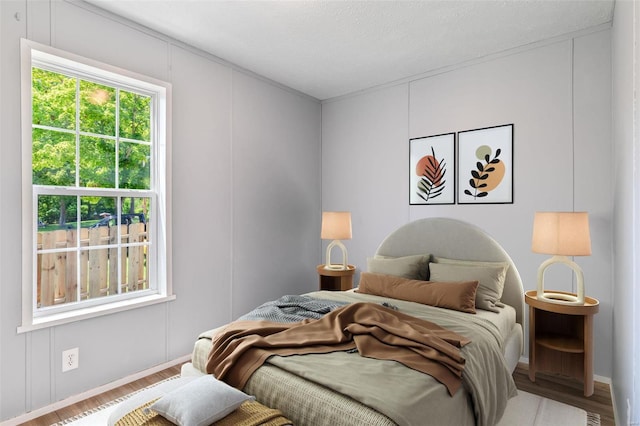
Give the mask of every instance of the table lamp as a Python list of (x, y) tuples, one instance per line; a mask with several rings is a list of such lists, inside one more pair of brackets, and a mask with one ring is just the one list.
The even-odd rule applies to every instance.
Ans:
[[(587, 212), (535, 212), (532, 241), (532, 251), (536, 253), (550, 254), (554, 255), (539, 266), (537, 277), (537, 298), (553, 303), (572, 305), (583, 305), (585, 296), (583, 273), (581, 268), (567, 256), (585, 256), (591, 254), (591, 247), (588, 217)], [(563, 293), (544, 291), (544, 275), (546, 268), (557, 263), (564, 264), (571, 268), (576, 275), (577, 287), (577, 295), (571, 295)]]
[[(326, 253), (326, 258), (325, 269), (340, 270), (348, 270), (347, 255), (347, 251), (345, 245), (339, 240), (352, 239), (351, 216), (351, 212), (323, 212), (322, 216), (321, 239), (325, 239), (334, 240), (327, 246)], [(331, 250), (337, 246), (342, 250), (342, 264), (331, 264)]]

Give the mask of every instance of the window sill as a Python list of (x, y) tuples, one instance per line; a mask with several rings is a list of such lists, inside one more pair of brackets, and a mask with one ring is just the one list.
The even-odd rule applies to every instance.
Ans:
[(16, 329), (19, 334), (78, 321), (111, 314), (119, 312), (157, 304), (172, 301), (176, 299), (175, 295), (166, 296), (154, 294), (149, 296), (142, 297), (95, 306), (62, 313), (54, 314), (39, 318), (34, 318), (31, 324), (23, 324)]

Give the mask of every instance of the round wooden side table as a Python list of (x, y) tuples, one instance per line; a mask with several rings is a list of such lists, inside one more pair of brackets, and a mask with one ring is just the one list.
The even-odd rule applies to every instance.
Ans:
[(532, 290), (525, 293), (525, 301), (529, 308), (529, 378), (534, 383), (536, 371), (545, 371), (583, 380), (585, 396), (591, 396), (594, 391), (593, 368), (593, 316), (599, 311), (599, 300), (586, 296), (584, 305), (571, 305), (538, 300), (536, 290)]
[(352, 265), (348, 265), (346, 270), (332, 269), (326, 269), (324, 264), (317, 266), (317, 271), (319, 275), (319, 290), (344, 291), (349, 290), (353, 288), (353, 277), (356, 268)]

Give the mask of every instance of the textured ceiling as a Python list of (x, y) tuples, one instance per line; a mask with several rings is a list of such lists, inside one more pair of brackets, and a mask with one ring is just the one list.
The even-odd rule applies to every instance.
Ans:
[(321, 100), (332, 98), (536, 42), (612, 22), (614, 0), (593, 1), (547, 0), (469, 1), (254, 1), (185, 0), (85, 0), (88, 2), (207, 52), (220, 58)]

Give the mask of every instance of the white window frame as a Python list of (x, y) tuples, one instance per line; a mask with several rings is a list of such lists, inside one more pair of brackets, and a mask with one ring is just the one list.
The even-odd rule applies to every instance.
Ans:
[[(21, 38), (22, 158), (22, 323), (17, 329), (20, 333), (131, 309), (174, 300), (171, 282), (171, 231), (169, 214), (170, 210), (170, 185), (171, 84), (28, 40)], [(37, 309), (36, 301), (37, 275), (37, 246), (36, 241), (38, 229), (37, 196), (48, 191), (41, 186), (35, 188), (32, 181), (32, 71), (33, 65), (57, 72), (62, 72), (123, 87), (150, 94), (153, 98), (154, 116), (156, 120), (151, 123), (152, 144), (151, 183), (150, 191), (129, 190), (133, 196), (150, 197), (153, 201), (153, 217), (148, 230), (151, 243), (148, 256), (152, 259), (149, 271), (149, 289)], [(61, 189), (68, 195), (87, 195), (80, 190), (57, 188), (59, 195)], [(105, 188), (104, 195), (108, 197), (117, 193)], [(117, 194), (123, 197), (126, 190), (118, 190)]]

